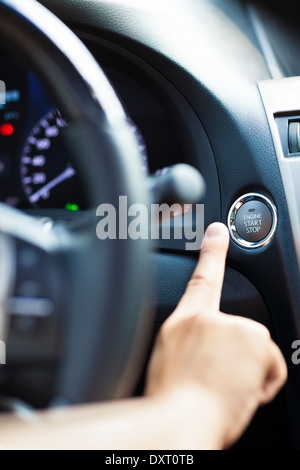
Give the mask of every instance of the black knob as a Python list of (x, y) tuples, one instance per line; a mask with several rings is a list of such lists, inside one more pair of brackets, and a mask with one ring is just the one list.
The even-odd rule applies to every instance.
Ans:
[(171, 204), (175, 203), (184, 204), (194, 204), (203, 202), (205, 194), (205, 182), (200, 172), (192, 166), (185, 164), (178, 164), (162, 169), (153, 176), (149, 177), (147, 181), (149, 189), (152, 195), (152, 201), (156, 203), (164, 203)]

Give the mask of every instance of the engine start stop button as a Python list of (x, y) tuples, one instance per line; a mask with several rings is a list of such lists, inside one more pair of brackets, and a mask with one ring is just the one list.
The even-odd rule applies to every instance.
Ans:
[(229, 212), (228, 219), (228, 225), (231, 236), (235, 242), (244, 247), (249, 248), (256, 248), (265, 245), (270, 242), (275, 232), (277, 223), (277, 212), (273, 203), (266, 197), (258, 193), (248, 193), (237, 200), (232, 206)]

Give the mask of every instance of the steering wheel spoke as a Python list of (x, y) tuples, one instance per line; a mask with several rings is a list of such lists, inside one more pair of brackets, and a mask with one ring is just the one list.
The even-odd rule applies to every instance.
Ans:
[(58, 234), (36, 219), (10, 207), (0, 204), (0, 249), (1, 271), (6, 274), (1, 278), (5, 280), (1, 285), (1, 316), (2, 332), (1, 336), (7, 343), (7, 359), (10, 365), (20, 365), (53, 360), (56, 356), (58, 351), (56, 342), (60, 304), (60, 280), (62, 269), (64, 253)]

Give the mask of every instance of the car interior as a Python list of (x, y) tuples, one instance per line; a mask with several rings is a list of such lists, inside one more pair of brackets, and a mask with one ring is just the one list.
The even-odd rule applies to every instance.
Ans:
[[(198, 260), (199, 250), (187, 250), (187, 232), (179, 239), (172, 230), (169, 238), (131, 240), (127, 237), (99, 240), (96, 236), (97, 208), (101, 203), (117, 205), (120, 196), (127, 196), (127, 204), (171, 203), (188, 204), (192, 212), (197, 202), (204, 205), (202, 228), (194, 217), (191, 225), (198, 231), (217, 220), (227, 225), (231, 236), (221, 303), (221, 311), (250, 318), (265, 325), (282, 351), (288, 367), (288, 383), (272, 403), (261, 408), (233, 450), (300, 450), (300, 367), (295, 344), (300, 337), (300, 70), (299, 35), (300, 6), (296, 0), (79, 0), (1, 0), (0, 5), (0, 79), (6, 86), (6, 100), (0, 87), (0, 267), (3, 284), (0, 288), (0, 336), (7, 344), (6, 364), (0, 366), (0, 407), (3, 413), (21, 406), (42, 409), (52, 406), (84, 403), (143, 394), (145, 373), (157, 331), (179, 302)], [(174, 217), (170, 224), (184, 227), (185, 217)], [(199, 178), (193, 187), (192, 168)]]

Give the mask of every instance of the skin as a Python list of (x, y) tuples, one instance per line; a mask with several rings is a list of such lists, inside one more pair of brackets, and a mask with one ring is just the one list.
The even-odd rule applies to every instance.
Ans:
[(258, 408), (272, 400), (287, 380), (287, 368), (281, 352), (271, 338), (268, 330), (263, 326), (251, 320), (221, 313), (219, 309), (229, 237), (226, 227), (218, 222), (207, 228), (199, 262), (182, 298), (176, 309), (163, 325), (158, 335), (149, 367), (144, 397), (93, 405), (74, 407), (37, 413), (28, 416), (4, 415), (0, 417), (0, 449), (119, 449), (224, 449), (229, 447), (241, 436)]

